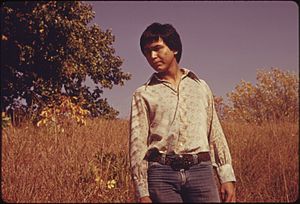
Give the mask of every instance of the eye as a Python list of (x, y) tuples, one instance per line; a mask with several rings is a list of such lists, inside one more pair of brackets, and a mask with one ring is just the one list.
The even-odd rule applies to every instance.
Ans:
[(151, 50), (155, 51), (158, 51), (162, 49), (164, 47), (160, 46), (156, 46)]

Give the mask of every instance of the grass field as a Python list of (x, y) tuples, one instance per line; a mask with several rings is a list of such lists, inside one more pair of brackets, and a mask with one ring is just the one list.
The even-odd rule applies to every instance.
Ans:
[[(134, 191), (129, 171), (128, 148), (128, 137), (129, 133), (128, 120), (109, 120), (97, 119), (87, 121), (87, 126), (80, 126), (70, 123), (63, 131), (59, 131), (54, 128), (36, 127), (25, 123), (20, 127), (15, 128), (9, 127), (2, 130), (2, 159), (1, 168), (2, 172), (1, 187), (2, 199), (7, 202), (43, 202), (64, 202), (134, 202)], [(269, 123), (259, 126), (247, 124), (227, 123), (222, 123), (232, 155), (233, 165), (237, 179), (237, 202), (293, 202), (298, 198), (299, 184), (299, 125), (288, 123)]]

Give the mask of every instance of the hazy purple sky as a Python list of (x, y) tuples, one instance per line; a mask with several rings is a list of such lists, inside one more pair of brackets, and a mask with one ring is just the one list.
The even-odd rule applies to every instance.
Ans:
[(140, 36), (147, 26), (154, 22), (169, 23), (173, 25), (181, 36), (183, 51), (180, 65), (193, 71), (201, 78), (207, 82), (215, 95), (226, 97), (226, 93), (230, 93), (241, 80), (249, 81), (256, 84), (256, 69), (278, 67), (284, 70), (289, 70), (299, 73), (299, 67), (298, 8), (296, 3), (291, 1), (234, 1), (230, 2), (220, 1), (171, 1), (116, 2), (93, 1), (87, 3), (91, 3), (96, 14), (93, 22), (99, 25), (102, 30), (112, 29), (112, 32), (115, 36), (116, 40), (113, 46), (117, 55), (124, 59), (122, 67), (123, 71), (131, 73), (133, 78), (126, 82), (124, 87), (116, 86), (111, 90), (104, 90), (104, 95), (112, 106), (120, 112), (119, 118), (129, 118), (132, 93), (150, 77), (153, 71), (140, 51), (139, 42)]

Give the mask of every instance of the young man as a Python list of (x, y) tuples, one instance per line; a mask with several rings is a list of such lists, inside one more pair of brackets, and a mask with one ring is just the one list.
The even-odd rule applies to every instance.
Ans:
[[(215, 110), (212, 92), (205, 82), (197, 77), (193, 72), (179, 66), (182, 50), (180, 37), (171, 24), (152, 23), (143, 33), (140, 40), (141, 49), (148, 62), (156, 72), (151, 77), (148, 82), (136, 90), (133, 95), (132, 101), (130, 123), (130, 160), (133, 178), (139, 202), (218, 202), (222, 201), (235, 202), (235, 177), (231, 162), (231, 158), (228, 146)], [(213, 165), (216, 169), (221, 185), (221, 200), (214, 178)]]

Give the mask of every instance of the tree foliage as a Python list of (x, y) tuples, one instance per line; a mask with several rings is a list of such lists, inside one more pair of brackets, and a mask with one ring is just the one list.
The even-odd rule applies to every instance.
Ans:
[(249, 122), (259, 123), (259, 124), (265, 121), (276, 121), (285, 120), (294, 122), (299, 120), (299, 77), (295, 73), (287, 71), (283, 71), (278, 68), (271, 68), (271, 71), (263, 70), (259, 70), (256, 77), (257, 81), (256, 85), (253, 85), (249, 82), (242, 80), (235, 88), (232, 92), (227, 94), (229, 100), (229, 104), (224, 103), (223, 99), (219, 97), (215, 97), (215, 102), (219, 115), (224, 119), (230, 119)]
[[(2, 77), (1, 81), (2, 97), (2, 111), (23, 106), (21, 102), (23, 100), (27, 101), (25, 107), (27, 111), (38, 112), (45, 106), (52, 103), (61, 103), (59, 96), (63, 94), (78, 99), (73, 103), (81, 102), (83, 108), (89, 110), (94, 117), (100, 116), (114, 117), (119, 113), (109, 106), (106, 99), (100, 98), (104, 88), (111, 89), (113, 85), (123, 85), (125, 80), (130, 80), (130, 74), (125, 73), (121, 70), (122, 60), (119, 56), (115, 56), (115, 51), (112, 45), (115, 39), (110, 29), (103, 32), (97, 24), (89, 25), (95, 15), (90, 4), (78, 1), (19, 1), (17, 2), (3, 2), (1, 9), (2, 16), (1, 21), (1, 65)], [(93, 89), (87, 87), (85, 82), (89, 77), (97, 86)]]

